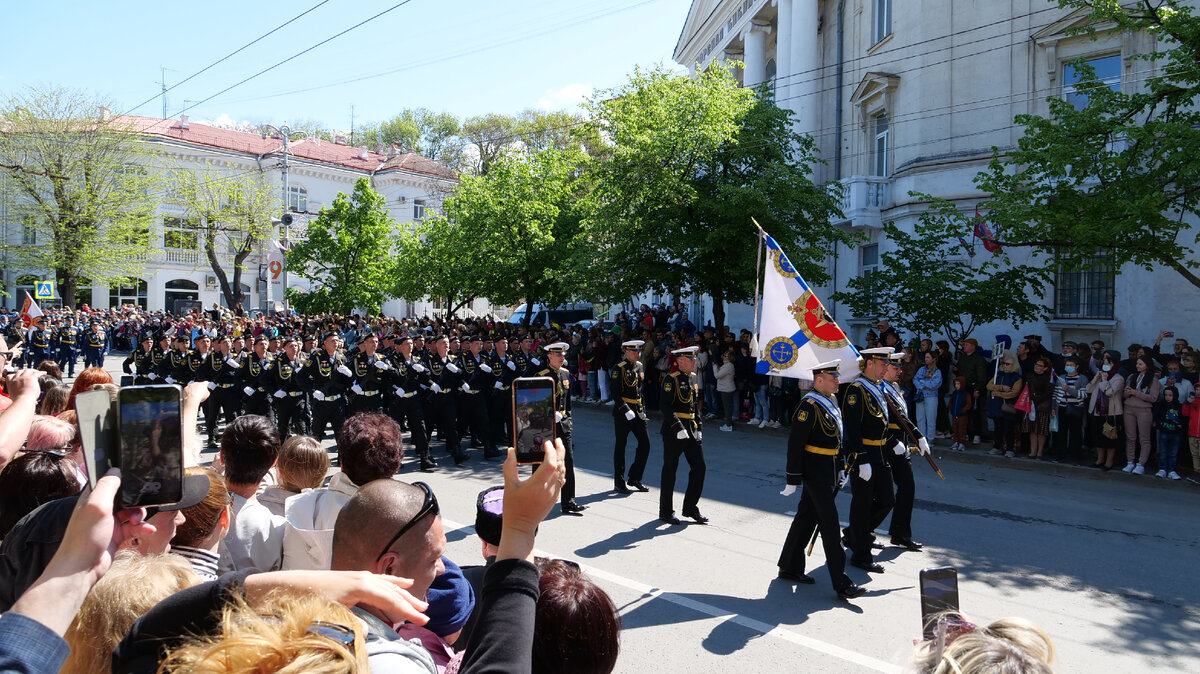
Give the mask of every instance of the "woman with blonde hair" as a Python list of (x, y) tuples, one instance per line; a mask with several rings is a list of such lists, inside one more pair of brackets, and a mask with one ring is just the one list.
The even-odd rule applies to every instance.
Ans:
[(59, 674), (106, 674), (111, 671), (112, 652), (138, 618), (164, 598), (200, 582), (185, 559), (168, 555), (142, 555), (130, 549), (117, 554), (110, 569), (90, 591), (64, 637), (72, 650)]
[(983, 627), (949, 616), (938, 623), (939, 637), (919, 643), (912, 664), (912, 671), (922, 674), (1006, 674), (1018, 672), (1022, 674), (1052, 674), (1055, 649), (1049, 636), (1033, 622), (1023, 618), (1003, 618)]

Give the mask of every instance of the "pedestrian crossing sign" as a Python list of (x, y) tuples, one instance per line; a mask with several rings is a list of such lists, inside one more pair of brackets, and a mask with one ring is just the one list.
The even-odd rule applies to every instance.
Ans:
[(35, 299), (40, 300), (46, 300), (53, 299), (55, 295), (54, 287), (55, 283), (54, 281), (37, 281), (35, 284)]

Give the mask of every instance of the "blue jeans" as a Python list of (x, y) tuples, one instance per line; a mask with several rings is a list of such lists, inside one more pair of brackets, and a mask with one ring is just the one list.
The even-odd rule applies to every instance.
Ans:
[(1170, 432), (1160, 430), (1158, 439), (1159, 459), (1159, 469), (1167, 471), (1169, 473), (1175, 471), (1177, 467), (1179, 449), (1181, 442), (1181, 435), (1177, 432)]
[(593, 370), (589, 370), (586, 374), (587, 388), (587, 396), (589, 400), (598, 400), (599, 393), (598, 384), (598, 376), (597, 372)]
[(936, 418), (938, 403), (938, 398), (935, 396), (916, 400), (916, 413), (917, 427), (923, 436), (930, 439), (935, 438), (936, 424)]
[(759, 385), (754, 392), (754, 399), (755, 407), (754, 418), (758, 418), (761, 421), (767, 421), (769, 413), (768, 409), (767, 392), (767, 385)]
[(714, 384), (710, 385), (706, 383), (704, 393), (704, 403), (705, 413), (716, 415), (720, 406), (718, 394)]

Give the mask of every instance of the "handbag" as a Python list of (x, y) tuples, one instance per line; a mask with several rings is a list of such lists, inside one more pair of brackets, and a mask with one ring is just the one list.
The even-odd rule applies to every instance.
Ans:
[(1032, 408), (1031, 401), (1030, 391), (1028, 386), (1025, 386), (1020, 393), (1016, 403), (1013, 405), (1016, 411), (1030, 412)]
[(1117, 439), (1118, 435), (1118, 430), (1115, 424), (1111, 420), (1111, 416), (1103, 423), (1101, 431), (1103, 436), (1108, 439), (1113, 440)]

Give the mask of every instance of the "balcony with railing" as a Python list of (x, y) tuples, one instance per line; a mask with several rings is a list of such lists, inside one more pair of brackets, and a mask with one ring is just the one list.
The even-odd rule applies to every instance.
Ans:
[(891, 181), (888, 177), (855, 175), (841, 180), (843, 191), (841, 207), (845, 217), (840, 224), (847, 224), (854, 228), (881, 228), (883, 224), (882, 212), (892, 206), (890, 190)]

